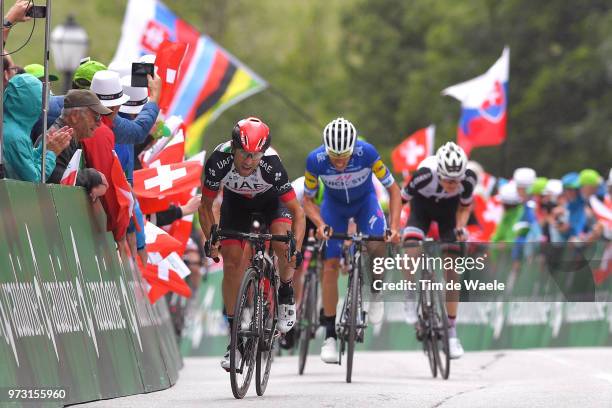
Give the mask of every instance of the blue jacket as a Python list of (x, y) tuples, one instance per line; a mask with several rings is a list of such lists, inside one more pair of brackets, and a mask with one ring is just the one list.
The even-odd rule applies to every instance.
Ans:
[[(113, 122), (113, 129), (116, 143), (125, 144), (138, 144), (144, 141), (155, 122), (159, 113), (159, 108), (156, 102), (148, 102), (134, 120), (127, 119), (117, 114)], [(47, 128), (51, 126), (60, 115), (64, 105), (64, 94), (57, 96), (52, 96), (49, 100), (49, 105), (47, 121)], [(41, 114), (32, 131), (31, 137), (35, 141), (42, 132), (42, 116)]]
[[(3, 97), (4, 105), (4, 117), (3, 124), (4, 128), (3, 153), (7, 177), (24, 181), (37, 182), (41, 181), (42, 145), (35, 149), (30, 138), (30, 134), (33, 126), (39, 116), (42, 106), (41, 98), (42, 92), (42, 83), (32, 75), (26, 74), (14, 76), (9, 82)], [(56, 155), (51, 151), (46, 152), (45, 172), (47, 176), (51, 175), (56, 163)]]

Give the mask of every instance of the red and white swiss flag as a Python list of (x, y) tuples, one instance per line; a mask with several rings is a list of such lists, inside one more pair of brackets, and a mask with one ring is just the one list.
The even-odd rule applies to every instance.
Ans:
[[(147, 246), (148, 262), (146, 266), (142, 271), (144, 277), (152, 288), (157, 288), (161, 287), (186, 297), (191, 297), (191, 291), (184, 278), (190, 274), (190, 271), (176, 251), (182, 251), (182, 244), (177, 240), (158, 227), (149, 222), (145, 223), (145, 235)], [(151, 296), (160, 294), (164, 290), (149, 290), (149, 297), (152, 302)]]
[[(185, 144), (185, 138), (183, 129), (179, 129), (176, 134), (169, 140), (161, 140), (156, 143), (165, 142), (162, 147), (157, 153), (153, 154), (153, 150), (147, 151), (143, 157), (143, 167), (147, 168), (154, 167), (158, 167), (162, 165), (167, 165), (181, 162), (184, 160)], [(156, 149), (155, 145), (150, 149)]]
[(435, 131), (435, 126), (431, 125), (426, 128), (421, 129), (412, 134), (393, 150), (391, 156), (394, 172), (399, 173), (411, 172), (417, 169), (419, 163), (427, 157), (433, 154)]
[(134, 192), (139, 197), (152, 198), (156, 198), (188, 192), (192, 189), (200, 186), (203, 166), (200, 163), (192, 161), (185, 161), (185, 162), (138, 170), (134, 172)]
[(601, 201), (594, 195), (592, 195), (589, 200), (590, 206), (594, 213), (597, 218), (601, 221), (608, 227), (612, 227), (612, 208)]
[(64, 172), (60, 181), (60, 184), (65, 185), (72, 186), (76, 185), (76, 182), (82, 154), (82, 149), (77, 149), (73, 155)]
[(155, 64), (158, 68), (157, 72), (162, 81), (162, 85), (158, 104), (162, 112), (166, 112), (172, 101), (176, 92), (181, 65), (189, 44), (177, 42), (176, 43), (166, 40), (159, 45), (157, 50)]
[(474, 195), (474, 214), (478, 222), (478, 226), (469, 225), (467, 228), (470, 234), (470, 240), (477, 242), (488, 242), (495, 231), (503, 215), (503, 206), (497, 196), (487, 198), (480, 195)]

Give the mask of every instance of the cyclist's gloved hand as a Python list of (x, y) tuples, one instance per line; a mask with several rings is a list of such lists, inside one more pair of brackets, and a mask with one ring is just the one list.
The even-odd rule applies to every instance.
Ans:
[(386, 231), (385, 236), (385, 242), (396, 244), (400, 243), (400, 234), (398, 230), (394, 229), (390, 229)]
[(323, 240), (327, 240), (329, 236), (333, 235), (333, 229), (329, 226), (325, 224), (321, 225), (321, 226), (317, 227), (316, 236), (319, 239)]
[(456, 228), (455, 230), (455, 234), (457, 241), (462, 242), (466, 241), (468, 237), (468, 233), (466, 229), (462, 227), (463, 228)]
[(300, 267), (303, 261), (303, 255), (301, 251), (297, 250), (294, 254), (295, 262), (295, 267), (296, 269)]

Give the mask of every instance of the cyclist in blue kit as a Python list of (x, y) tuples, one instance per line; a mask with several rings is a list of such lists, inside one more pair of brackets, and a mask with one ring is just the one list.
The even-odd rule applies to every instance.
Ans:
[[(333, 232), (346, 233), (350, 217), (354, 219), (361, 234), (384, 236), (387, 226), (385, 217), (378, 201), (372, 179), (372, 173), (378, 178), (388, 191), (390, 196), (390, 233), (386, 238), (386, 242), (399, 243), (399, 236), (401, 200), (400, 189), (374, 147), (365, 141), (357, 140), (357, 132), (352, 123), (343, 118), (337, 118), (328, 124), (323, 131), (324, 144), (311, 152), (307, 158), (305, 176), (304, 211), (317, 227), (317, 238), (324, 239)], [(321, 352), (321, 359), (327, 363), (337, 363), (338, 357), (335, 325), (338, 296), (337, 280), (342, 250), (342, 240), (329, 240), (326, 250), (322, 278), (323, 314), (320, 321), (326, 330), (325, 340)], [(370, 285), (371, 295), (368, 310), (369, 322), (376, 323), (382, 321), (384, 310), (381, 295)], [(381, 242), (369, 242), (367, 248), (371, 257), (385, 257), (385, 244)], [(319, 178), (325, 186), (321, 207), (315, 204), (314, 199), (318, 189)]]

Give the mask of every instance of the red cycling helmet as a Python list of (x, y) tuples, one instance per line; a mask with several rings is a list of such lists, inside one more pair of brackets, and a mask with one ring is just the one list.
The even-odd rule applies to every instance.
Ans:
[(232, 143), (234, 148), (240, 148), (247, 152), (255, 153), (260, 152), (265, 152), (271, 143), (269, 128), (266, 124), (256, 117), (249, 117), (239, 121), (232, 130)]

